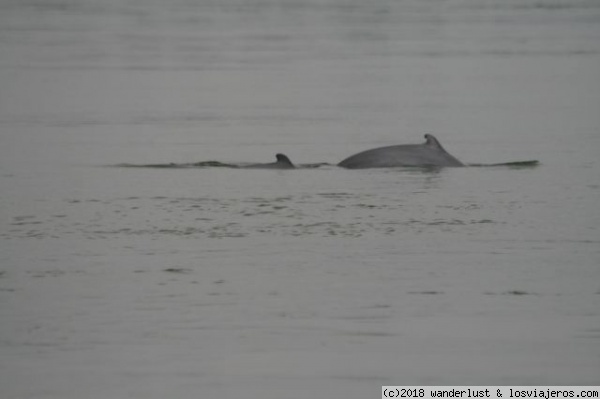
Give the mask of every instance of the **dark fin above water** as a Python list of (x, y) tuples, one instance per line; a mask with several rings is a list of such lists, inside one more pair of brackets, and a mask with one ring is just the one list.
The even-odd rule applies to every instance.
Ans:
[(289, 157), (284, 154), (280, 153), (278, 153), (276, 154), (277, 164), (281, 164), (283, 166), (292, 168), (296, 167), (294, 165), (289, 158)]

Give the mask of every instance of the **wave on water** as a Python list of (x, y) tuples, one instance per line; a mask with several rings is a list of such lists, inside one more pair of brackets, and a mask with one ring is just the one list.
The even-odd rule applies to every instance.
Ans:
[(518, 161), (501, 163), (487, 164), (468, 164), (469, 167), (508, 167), (514, 169), (531, 168), (539, 166), (540, 162), (537, 160), (529, 160), (525, 161)]
[[(222, 168), (245, 169), (255, 169), (257, 164), (247, 163), (226, 163), (218, 161), (201, 161), (203, 162), (187, 163), (167, 163), (145, 164), (138, 164), (122, 163), (110, 166), (126, 168), (150, 168), (173, 169), (205, 168)], [(296, 169), (313, 169), (328, 166), (335, 166), (328, 163), (313, 163), (311, 164), (297, 164)]]
[(115, 167), (132, 168), (162, 168), (175, 169), (198, 168), (220, 167), (231, 168), (240, 168), (239, 164), (230, 164), (217, 161), (203, 161), (205, 162), (189, 163), (168, 163), (146, 164), (137, 164), (123, 163), (115, 165)]

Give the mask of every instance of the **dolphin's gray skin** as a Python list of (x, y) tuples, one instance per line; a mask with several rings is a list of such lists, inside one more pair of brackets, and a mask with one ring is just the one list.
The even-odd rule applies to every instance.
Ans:
[(433, 135), (429, 134), (425, 134), (426, 143), (422, 144), (397, 145), (377, 148), (364, 151), (351, 156), (340, 162), (338, 166), (351, 169), (370, 168), (399, 167), (404, 166), (409, 167), (413, 166), (424, 167), (460, 167), (465, 165), (447, 152)]
[(262, 169), (292, 169), (296, 167), (294, 165), (286, 155), (279, 153), (276, 156), (277, 161), (272, 163), (258, 164), (253, 164), (245, 166), (245, 168)]

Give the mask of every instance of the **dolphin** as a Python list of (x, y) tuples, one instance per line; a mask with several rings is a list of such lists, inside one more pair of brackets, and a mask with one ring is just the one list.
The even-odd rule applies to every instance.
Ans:
[(244, 166), (244, 168), (261, 169), (291, 169), (295, 168), (294, 164), (291, 161), (286, 155), (281, 153), (276, 153), (276, 162), (271, 163), (255, 164)]
[(425, 134), (426, 143), (420, 144), (412, 144), (388, 146), (376, 148), (357, 153), (341, 161), (338, 166), (351, 169), (372, 168), (397, 167), (405, 166), (408, 167), (460, 167), (465, 166), (464, 164), (445, 150), (437, 139), (432, 134)]

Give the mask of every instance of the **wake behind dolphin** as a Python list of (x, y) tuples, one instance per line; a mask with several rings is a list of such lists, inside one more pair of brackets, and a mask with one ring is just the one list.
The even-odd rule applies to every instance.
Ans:
[(465, 166), (464, 164), (445, 150), (437, 139), (432, 134), (425, 134), (426, 143), (420, 144), (412, 144), (381, 147), (364, 151), (351, 156), (340, 162), (338, 166), (351, 169), (372, 168), (403, 167), (458, 167)]
[[(337, 166), (349, 169), (384, 168), (399, 167), (420, 167), (429, 168), (470, 166), (475, 167), (498, 167), (527, 168), (537, 166), (539, 162), (534, 160), (488, 164), (465, 164), (447, 152), (436, 138), (430, 134), (425, 134), (425, 144), (409, 144), (380, 147), (360, 152), (341, 161)], [(217, 161), (209, 161), (179, 164), (174, 163), (164, 164), (147, 164), (143, 165), (125, 164), (115, 165), (121, 167), (180, 168), (211, 168), (218, 167), (242, 169), (272, 169), (276, 170), (297, 169), (310, 169), (336, 166), (328, 163), (302, 164), (294, 165), (286, 155), (279, 152), (276, 156), (276, 162), (266, 163), (225, 163)]]

